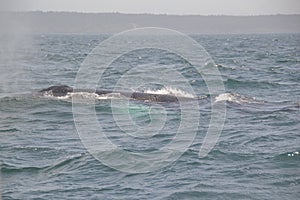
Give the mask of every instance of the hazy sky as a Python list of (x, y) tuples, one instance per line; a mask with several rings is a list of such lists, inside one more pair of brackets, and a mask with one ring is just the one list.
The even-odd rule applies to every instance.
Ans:
[(300, 0), (0, 0), (0, 9), (5, 10), (31, 10), (54, 11), (66, 11), (89, 12), (110, 12), (133, 13), (144, 13), (167, 14), (189, 14), (212, 15), (250, 15), (273, 14), (300, 14)]

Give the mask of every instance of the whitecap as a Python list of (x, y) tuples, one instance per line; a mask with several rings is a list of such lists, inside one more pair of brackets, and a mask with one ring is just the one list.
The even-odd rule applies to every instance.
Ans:
[(215, 98), (215, 102), (219, 102), (224, 101), (236, 103), (240, 104), (245, 103), (262, 103), (264, 102), (256, 99), (257, 98), (250, 97), (246, 97), (242, 95), (238, 94), (230, 93), (222, 93), (224, 94), (220, 94)]

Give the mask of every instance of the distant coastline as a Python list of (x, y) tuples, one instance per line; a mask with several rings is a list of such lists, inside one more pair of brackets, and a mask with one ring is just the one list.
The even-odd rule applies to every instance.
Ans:
[(115, 33), (133, 28), (146, 27), (159, 27), (168, 28), (191, 34), (231, 34), (254, 33), (300, 33), (300, 15), (269, 15), (247, 16), (237, 16), (215, 15), (203, 16), (205, 15), (176, 15), (154, 14), (134, 14), (112, 13), (89, 13), (67, 12), (46, 12), (38, 11), (16, 12), (6, 12), (2, 11), (0, 14), (0, 26), (4, 32), (21, 32), (38, 34), (41, 33), (85, 33), (89, 34), (108, 33)]

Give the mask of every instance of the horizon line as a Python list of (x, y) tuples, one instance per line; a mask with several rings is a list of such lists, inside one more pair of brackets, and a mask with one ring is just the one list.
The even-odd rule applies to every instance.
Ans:
[(80, 14), (112, 14), (131, 15), (144, 15), (163, 16), (178, 16), (182, 17), (189, 16), (193, 16), (212, 17), (250, 17), (269, 16), (291, 16), (300, 15), (300, 13), (298, 14), (284, 14), (280, 13), (274, 14), (263, 14), (243, 15), (223, 14), (211, 14), (207, 15), (195, 14), (175, 14), (159, 13), (161, 14), (155, 13), (135, 13), (117, 12), (119, 11), (113, 12), (92, 12), (72, 11), (56, 11), (48, 10), (50, 11), (40, 10), (0, 10), (0, 12), (17, 13), (61, 13)]

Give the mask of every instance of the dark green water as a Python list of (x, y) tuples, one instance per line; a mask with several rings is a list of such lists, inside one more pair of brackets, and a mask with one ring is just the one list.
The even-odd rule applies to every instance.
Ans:
[[(21, 38), (11, 43), (2, 36), (1, 63), (0, 112), (0, 147), (1, 187), (2, 199), (299, 199), (300, 195), (300, 131), (300, 34), (288, 34), (270, 35), (233, 35), (191, 36), (198, 42), (203, 45), (218, 66), (226, 92), (211, 97), (205, 84), (181, 58), (170, 53), (159, 50), (144, 50), (130, 53), (120, 58), (113, 63), (110, 71), (105, 74), (104, 79), (107, 89), (116, 82), (125, 69), (135, 66), (150, 69), (160, 66), (177, 68), (188, 79), (198, 95), (204, 97), (199, 101), (200, 123), (196, 137), (180, 157), (169, 165), (148, 173), (128, 173), (119, 171), (104, 164), (91, 155), (84, 146), (76, 130), (73, 116), (71, 99), (60, 99), (36, 95), (38, 90), (54, 85), (64, 84), (73, 86), (78, 69), (85, 58), (106, 36), (78, 35), (39, 35)], [(97, 118), (101, 123), (109, 139), (118, 146), (132, 152), (150, 152), (168, 144), (174, 138), (180, 122), (180, 113), (176, 104), (156, 104), (156, 112), (148, 114), (154, 103), (131, 101), (128, 110), (116, 105), (114, 114), (110, 105), (110, 99), (97, 99), (95, 105)], [(210, 153), (204, 158), (199, 158), (198, 154), (208, 127), (211, 104), (227, 101), (226, 120), (219, 141)], [(145, 126), (152, 122), (159, 123), (163, 119), (160, 110), (162, 106), (167, 114), (164, 127), (156, 136), (144, 130), (144, 138), (134, 137), (129, 134), (134, 132), (131, 126), (126, 127), (127, 135), (115, 124), (113, 115), (123, 116), (127, 112), (138, 126)], [(107, 156), (115, 163), (128, 158), (111, 151)], [(143, 77), (138, 80), (142, 88), (158, 91), (157, 85), (147, 87), (142, 84)], [(167, 72), (154, 70), (151, 76), (158, 77)], [(187, 96), (186, 91), (178, 91), (175, 83), (171, 90)], [(189, 132), (188, 126), (184, 132)]]

